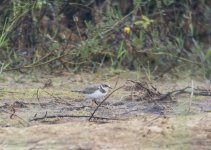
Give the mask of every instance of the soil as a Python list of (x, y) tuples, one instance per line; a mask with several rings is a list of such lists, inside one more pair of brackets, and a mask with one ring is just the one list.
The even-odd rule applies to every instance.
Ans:
[[(50, 149), (71, 149), (76, 150), (119, 149), (157, 149), (200, 149), (204, 150), (211, 149), (211, 98), (203, 96), (190, 96), (190, 94), (183, 94), (160, 101), (150, 101), (150, 98), (140, 98), (140, 91), (133, 94), (127, 81), (129, 79), (135, 81), (146, 82), (151, 84), (161, 93), (165, 93), (191, 85), (191, 79), (187, 77), (182, 80), (166, 76), (158, 81), (149, 80), (139, 73), (135, 72), (122, 71), (102, 70), (101, 73), (82, 73), (78, 74), (68, 73), (63, 73), (59, 75), (49, 75), (38, 73), (32, 75), (13, 73), (5, 73), (0, 75), (0, 149), (34, 149)], [(96, 107), (91, 100), (87, 100), (82, 95), (70, 91), (83, 88), (88, 85), (102, 83), (102, 81), (116, 88), (126, 83), (127, 88), (123, 88), (113, 93), (99, 108), (90, 122), (89, 119)], [(202, 79), (194, 79), (194, 86), (201, 87), (208, 89), (210, 85)], [(101, 98), (98, 102), (102, 101)]]

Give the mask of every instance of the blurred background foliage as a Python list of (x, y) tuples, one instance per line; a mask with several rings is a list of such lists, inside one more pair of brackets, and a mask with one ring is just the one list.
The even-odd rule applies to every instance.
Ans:
[(39, 69), (51, 72), (60, 72), (70, 70), (76, 71), (87, 70), (95, 71), (100, 67), (108, 67), (135, 70), (142, 70), (148, 74), (163, 74), (177, 70), (181, 72), (188, 69), (194, 73), (200, 69), (206, 78), (210, 78), (211, 70), (211, 0), (0, 0), (0, 71), (17, 70), (22, 71), (26, 71), (34, 69)]

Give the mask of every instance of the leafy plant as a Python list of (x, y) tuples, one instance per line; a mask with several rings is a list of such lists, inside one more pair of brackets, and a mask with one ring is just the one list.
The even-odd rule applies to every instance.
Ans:
[(3, 27), (2, 31), (0, 35), (0, 48), (7, 48), (8, 46), (8, 34), (7, 30), (8, 26), (8, 21), (6, 20)]

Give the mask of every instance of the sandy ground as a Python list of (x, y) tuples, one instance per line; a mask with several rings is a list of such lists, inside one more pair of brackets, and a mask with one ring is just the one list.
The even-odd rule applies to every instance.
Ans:
[[(211, 149), (211, 116), (210, 112), (211, 106), (211, 101), (210, 97), (194, 97), (190, 106), (190, 95), (183, 95), (177, 98), (178, 102), (171, 105), (171, 111), (166, 113), (165, 116), (159, 114), (159, 110), (154, 112), (154, 105), (148, 104), (141, 102), (134, 102), (123, 100), (130, 92), (121, 90), (115, 93), (109, 98), (108, 102), (99, 109), (96, 115), (100, 117), (105, 117), (109, 119), (100, 119), (89, 122), (87, 117), (78, 118), (64, 117), (45, 118), (41, 120), (31, 121), (32, 119), (45, 116), (58, 115), (90, 116), (94, 109), (89, 101), (85, 101), (81, 95), (69, 92), (73, 89), (84, 87), (89, 84), (98, 83), (102, 81), (109, 83), (113, 86), (119, 77), (118, 85), (120, 85), (128, 79), (139, 80), (145, 80), (140, 74), (124, 72), (120, 74), (115, 72), (110, 72), (106, 74), (73, 74), (67, 73), (59, 76), (39, 75), (5, 74), (1, 76), (0, 94), (1, 98), (0, 103), (0, 149), (12, 149), (19, 150), (29, 149), (38, 150), (55, 149), (86, 150), (111, 149), (115, 150), (122, 149), (132, 150), (137, 149), (177, 149), (206, 150)], [(153, 83), (161, 91), (165, 91), (172, 90), (186, 86), (190, 84), (190, 80), (182, 80), (165, 79)], [(199, 86), (207, 87), (208, 86), (205, 82), (196, 80), (195, 83)]]
[(47, 125), (41, 124), (23, 128), (9, 127), (11, 128), (1, 128), (0, 133), (1, 149), (210, 149), (211, 143), (211, 116), (208, 112), (208, 114), (193, 115), (180, 117), (171, 117), (166, 119), (160, 118), (153, 121), (155, 116), (142, 117), (138, 117), (124, 121), (116, 121), (105, 123), (81, 122), (76, 121), (59, 124), (55, 124)]

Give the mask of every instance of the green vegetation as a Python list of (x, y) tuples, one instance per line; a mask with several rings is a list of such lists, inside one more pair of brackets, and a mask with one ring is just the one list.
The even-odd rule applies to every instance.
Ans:
[(208, 0), (200, 1), (194, 0), (190, 2), (181, 0), (162, 0), (158, 1), (144, 0), (117, 0), (113, 1), (95, 0), (80, 0), (76, 2), (73, 0), (64, 1), (52, 0), (32, 0), (28, 1), (24, 0), (3, 0), (0, 4), (0, 59), (1, 71), (30, 69), (39, 68), (51, 71), (72, 69), (76, 71), (86, 68), (93, 71), (100, 67), (104, 66), (116, 68), (127, 68), (133, 70), (144, 70), (148, 76), (159, 73), (162, 75), (173, 70), (183, 70), (189, 68), (193, 72), (199, 68), (203, 71), (203, 75), (210, 79), (211, 69), (211, 52), (210, 45), (211, 41), (210, 28), (211, 4)]

